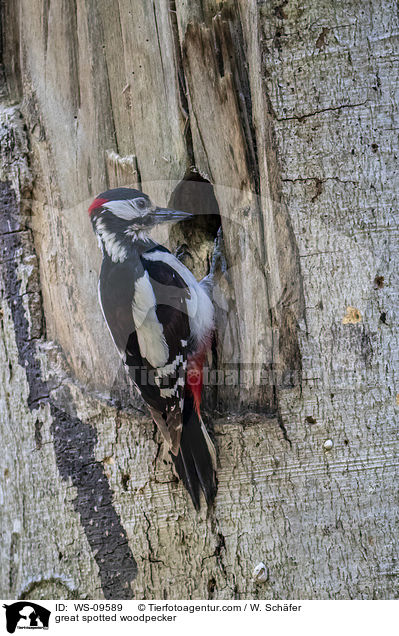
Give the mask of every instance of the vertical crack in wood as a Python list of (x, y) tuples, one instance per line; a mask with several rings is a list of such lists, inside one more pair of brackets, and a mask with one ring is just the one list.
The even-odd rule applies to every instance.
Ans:
[(177, 74), (180, 106), (185, 122), (184, 136), (188, 158), (191, 165), (195, 164), (193, 144), (189, 113), (190, 109), (188, 99), (186, 78), (182, 56), (182, 52), (178, 26), (175, 0), (169, 0), (169, 11), (172, 35), (173, 36), (175, 55), (175, 66)]

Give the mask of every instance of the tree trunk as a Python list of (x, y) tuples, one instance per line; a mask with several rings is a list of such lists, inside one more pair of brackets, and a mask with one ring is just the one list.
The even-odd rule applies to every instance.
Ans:
[[(393, 598), (397, 592), (397, 554), (395, 542), (397, 457), (398, 371), (398, 284), (397, 197), (398, 61), (393, 51), (399, 32), (394, 2), (263, 1), (103, 0), (4, 0), (1, 6), (3, 67), (0, 115), (1, 152), (0, 207), (1, 258), (0, 421), (2, 444), (0, 484), (2, 555), (0, 594), (3, 598)], [(218, 228), (223, 227), (223, 255), (213, 292), (218, 328), (205, 398), (207, 420), (213, 427), (218, 450), (218, 494), (213, 509), (196, 512), (182, 484), (176, 481), (160, 438), (143, 403), (128, 384), (96, 301), (100, 256), (86, 210), (96, 193), (120, 185), (138, 186), (156, 202), (196, 210), (198, 216), (159, 238), (182, 250), (198, 277), (207, 273)], [(266, 582), (252, 577), (258, 563), (265, 563)]]

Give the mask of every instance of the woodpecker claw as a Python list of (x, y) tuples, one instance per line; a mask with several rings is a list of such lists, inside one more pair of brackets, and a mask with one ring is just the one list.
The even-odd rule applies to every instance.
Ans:
[(182, 244), (177, 247), (174, 253), (175, 256), (180, 262), (184, 263), (187, 257), (190, 257), (191, 255), (186, 244)]
[(226, 260), (224, 254), (224, 243), (222, 226), (220, 226), (217, 233), (216, 237), (214, 241), (214, 249), (211, 262), (210, 270), (210, 274), (213, 278), (217, 268), (219, 265), (219, 268), (223, 273), (227, 271), (227, 265)]
[(227, 265), (226, 260), (224, 255), (223, 242), (223, 234), (222, 227), (220, 226), (214, 241), (214, 247), (212, 256), (211, 261), (209, 274), (200, 281), (200, 284), (206, 288), (210, 293), (214, 285), (215, 277), (216, 273), (218, 269), (223, 273), (227, 273)]

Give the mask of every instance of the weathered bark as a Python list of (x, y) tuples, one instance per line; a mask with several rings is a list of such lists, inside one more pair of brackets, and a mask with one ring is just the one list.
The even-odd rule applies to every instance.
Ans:
[[(4, 0), (2, 7), (3, 82), (0, 121), (2, 163), (0, 185), (1, 278), (0, 401), (2, 451), (0, 478), (2, 557), (0, 597), (102, 598), (393, 598), (397, 593), (396, 507), (398, 380), (398, 306), (397, 175), (398, 61), (393, 53), (398, 26), (394, 2), (256, 1), (202, 2), (123, 0), (119, 2)], [(171, 232), (171, 246), (186, 244), (191, 267), (202, 277), (206, 272), (218, 226), (222, 224), (225, 263), (219, 268), (214, 298), (217, 312), (217, 337), (214, 360), (222, 378), (239, 371), (239, 385), (225, 383), (207, 391), (208, 420), (214, 424), (219, 460), (219, 488), (214, 509), (196, 514), (182, 485), (177, 483), (145, 407), (126, 382), (97, 304), (98, 251), (86, 212), (89, 200), (106, 188), (126, 184), (139, 186), (156, 201), (195, 208), (201, 215)], [(252, 570), (262, 560), (270, 577), (261, 586), (252, 580)]]

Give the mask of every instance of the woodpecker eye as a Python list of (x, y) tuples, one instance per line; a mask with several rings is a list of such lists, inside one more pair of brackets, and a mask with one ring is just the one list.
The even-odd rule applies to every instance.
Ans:
[(142, 210), (146, 209), (147, 205), (147, 203), (145, 199), (141, 198), (137, 199), (136, 199), (135, 203), (136, 207), (140, 210)]

